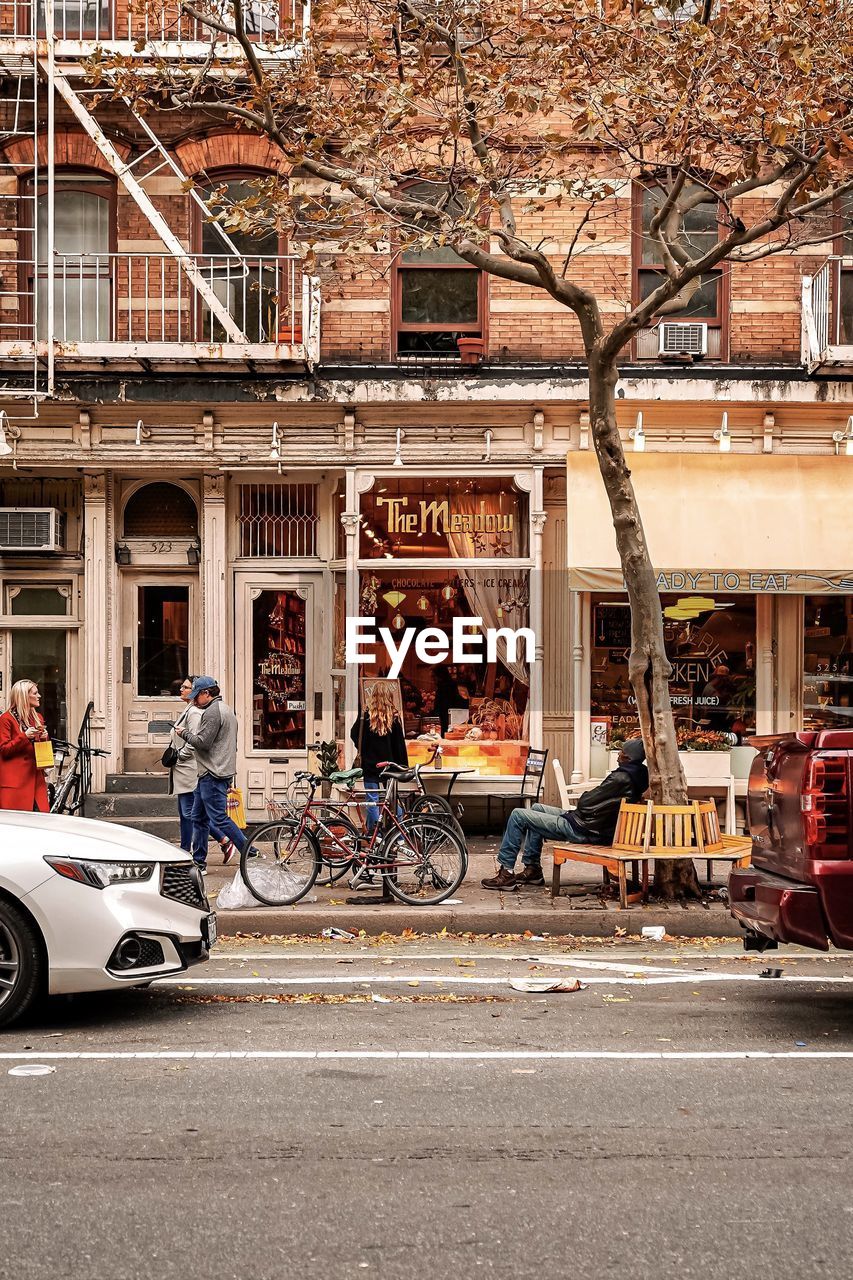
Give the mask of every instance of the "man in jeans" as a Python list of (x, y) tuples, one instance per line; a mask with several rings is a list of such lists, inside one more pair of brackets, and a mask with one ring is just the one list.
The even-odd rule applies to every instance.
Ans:
[[(622, 799), (637, 802), (646, 790), (649, 782), (642, 739), (636, 738), (627, 741), (618, 757), (617, 767), (598, 786), (582, 794), (575, 810), (562, 811), (555, 807), (537, 804), (529, 808), (515, 808), (511, 813), (498, 854), (499, 869), (496, 875), (481, 881), (483, 888), (493, 890), (513, 890), (528, 886), (545, 885), (540, 859), (545, 838), (570, 843), (608, 845), (612, 843)], [(522, 872), (516, 875), (514, 867), (523, 842)]]
[(208, 838), (211, 831), (219, 841), (229, 839), (241, 852), (245, 843), (245, 835), (227, 814), (227, 793), (235, 775), (238, 725), (235, 713), (222, 699), (217, 680), (209, 675), (195, 678), (189, 697), (202, 712), (201, 720), (194, 732), (185, 724), (175, 727), (174, 732), (182, 737), (195, 751), (199, 775), (193, 814), (193, 859), (203, 870), (206, 866)]

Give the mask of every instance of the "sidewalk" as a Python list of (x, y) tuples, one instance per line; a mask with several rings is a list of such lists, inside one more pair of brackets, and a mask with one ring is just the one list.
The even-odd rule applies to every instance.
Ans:
[[(405, 929), (434, 934), (446, 928), (448, 933), (562, 935), (574, 934), (590, 937), (613, 937), (618, 929), (637, 935), (643, 925), (663, 925), (672, 937), (741, 937), (741, 931), (717, 897), (687, 905), (651, 903), (621, 910), (616, 899), (603, 896), (600, 869), (580, 864), (563, 868), (562, 894), (555, 902), (550, 897), (550, 886), (503, 894), (482, 889), (480, 880), (495, 873), (498, 837), (472, 837), (469, 841), (469, 872), (453, 900), (436, 907), (415, 908), (396, 902), (378, 905), (348, 904), (346, 898), (378, 897), (378, 889), (351, 893), (345, 879), (333, 886), (314, 888), (308, 898), (291, 907), (273, 908), (263, 906), (219, 912), (218, 927), (222, 937), (239, 933), (314, 935), (329, 927), (374, 935), (384, 932), (399, 934)], [(211, 849), (206, 886), (213, 906), (220, 887), (235, 875), (238, 863), (222, 868), (220, 856)], [(547, 881), (552, 870), (546, 847), (543, 867)], [(721, 865), (714, 884), (723, 885), (726, 870)]]

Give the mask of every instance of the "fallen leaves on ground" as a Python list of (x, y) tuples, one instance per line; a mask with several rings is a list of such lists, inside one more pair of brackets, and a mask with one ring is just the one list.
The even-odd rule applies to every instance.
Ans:
[(250, 994), (246, 995), (224, 994), (200, 995), (192, 999), (181, 999), (178, 1004), (327, 1004), (331, 1005), (380, 1003), (452, 1003), (473, 1004), (506, 1002), (505, 998), (491, 995), (457, 995), (453, 993), (434, 993), (418, 995), (395, 995), (381, 996), (377, 1001), (370, 992), (338, 994), (304, 993), (279, 993), (270, 995)]

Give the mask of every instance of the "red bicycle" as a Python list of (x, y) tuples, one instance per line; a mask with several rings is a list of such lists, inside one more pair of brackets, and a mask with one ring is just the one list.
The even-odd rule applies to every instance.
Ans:
[(386, 787), (378, 801), (379, 820), (371, 832), (361, 831), (329, 800), (313, 800), (322, 779), (309, 774), (309, 796), (301, 811), (280, 816), (252, 830), (241, 855), (241, 875), (254, 896), (267, 906), (291, 905), (304, 897), (314, 884), (324, 864), (335, 863), (354, 870), (356, 880), (360, 875), (383, 876), (392, 895), (408, 905), (436, 905), (455, 893), (467, 873), (467, 850), (464, 842), (446, 820), (428, 813), (410, 815), (399, 810), (398, 784), (414, 780), (414, 770), (388, 764), (379, 777)]

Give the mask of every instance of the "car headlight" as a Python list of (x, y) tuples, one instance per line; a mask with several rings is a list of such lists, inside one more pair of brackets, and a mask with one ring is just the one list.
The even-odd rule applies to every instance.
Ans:
[(117, 884), (139, 883), (150, 879), (153, 874), (155, 863), (101, 861), (85, 860), (45, 856), (45, 861), (59, 874), (69, 879), (100, 889)]

